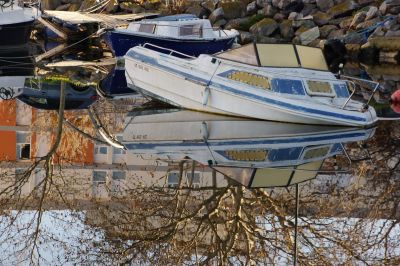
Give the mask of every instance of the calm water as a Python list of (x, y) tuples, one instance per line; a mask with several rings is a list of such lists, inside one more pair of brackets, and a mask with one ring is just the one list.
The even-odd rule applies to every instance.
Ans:
[[(64, 59), (87, 60), (87, 55), (73, 51), (34, 66), (28, 51), (6, 52), (0, 55), (1, 87), (13, 83), (31, 88), (14, 100), (2, 101), (0, 105), (1, 124), (0, 231), (0, 265), (37, 263), (42, 265), (79, 264), (204, 264), (208, 265), (231, 264), (292, 264), (297, 250), (296, 259), (299, 265), (380, 264), (397, 265), (400, 257), (400, 190), (399, 159), (400, 121), (381, 121), (376, 128), (365, 129), (312, 126), (248, 120), (175, 109), (155, 103), (128, 89), (124, 83), (123, 63), (108, 63), (84, 65), (77, 63), (60, 64)], [(389, 94), (398, 88), (400, 73), (397, 66), (384, 65), (367, 67), (348, 63), (344, 73), (371, 78), (383, 84), (383, 88), (372, 103), (383, 117), (398, 117), (388, 105)], [(57, 122), (61, 87), (65, 90), (66, 100), (63, 123)], [(98, 59), (92, 53), (89, 59)]]

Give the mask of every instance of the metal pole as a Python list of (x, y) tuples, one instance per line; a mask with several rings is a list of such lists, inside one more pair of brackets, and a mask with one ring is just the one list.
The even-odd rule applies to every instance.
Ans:
[(298, 221), (299, 203), (299, 190), (298, 185), (297, 183), (295, 188), (296, 198), (296, 202), (295, 219), (295, 227), (294, 242), (294, 246), (293, 265), (296, 266), (297, 264), (297, 243), (298, 225)]

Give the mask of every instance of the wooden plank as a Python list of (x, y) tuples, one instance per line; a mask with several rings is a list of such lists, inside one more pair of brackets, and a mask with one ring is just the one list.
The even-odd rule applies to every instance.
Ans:
[(51, 23), (47, 21), (41, 17), (37, 17), (38, 21), (42, 23), (44, 25), (49, 28), (59, 36), (63, 39), (66, 40), (68, 39), (68, 35), (62, 31), (58, 29), (59, 28), (55, 26)]
[(68, 48), (67, 44), (63, 43), (54, 48), (36, 57), (35, 60), (37, 62), (39, 62), (44, 59), (55, 55), (62, 52), (63, 51)]
[(116, 64), (116, 59), (114, 58), (110, 58), (108, 59), (107, 59), (99, 61), (84, 61), (76, 60), (64, 61), (46, 64), (46, 67), (73, 67), (92, 66), (105, 66), (112, 65)]
[(100, 19), (89, 16), (86, 15), (88, 14), (77, 12), (65, 11), (61, 11), (45, 10), (44, 13), (45, 14), (71, 24), (93, 23), (100, 23), (101, 21)]

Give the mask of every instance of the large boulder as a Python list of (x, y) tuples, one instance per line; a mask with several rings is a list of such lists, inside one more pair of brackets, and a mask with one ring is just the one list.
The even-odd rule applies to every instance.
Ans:
[(334, 6), (334, 1), (332, 0), (316, 0), (317, 7), (322, 11), (326, 12), (327, 11), (332, 7)]
[(330, 8), (327, 12), (330, 15), (335, 18), (342, 17), (352, 14), (353, 11), (358, 8), (358, 7), (357, 3), (351, 0), (347, 0)]
[(256, 4), (258, 8), (263, 8), (267, 6), (272, 3), (272, 0), (256, 0)]
[(283, 9), (287, 7), (285, 6), (287, 6), (292, 2), (289, 0), (272, 0), (272, 5), (279, 8), (279, 9)]
[(318, 11), (318, 10), (314, 4), (305, 4), (304, 7), (301, 12), (303, 15), (303, 17), (305, 17), (309, 15), (313, 14)]
[(294, 36), (294, 30), (292, 26), (292, 21), (288, 20), (284, 20), (284, 21), (280, 23), (279, 27), (281, 35), (284, 40), (290, 41)]
[(141, 6), (137, 4), (130, 2), (123, 2), (119, 5), (122, 10), (125, 10), (134, 13), (141, 13), (145, 11), (145, 9)]
[(306, 45), (310, 44), (312, 42), (320, 37), (320, 32), (318, 27), (314, 27), (304, 32), (299, 35), (299, 38), (301, 42), (301, 44)]
[(324, 39), (326, 39), (332, 31), (337, 30), (338, 28), (337, 26), (333, 25), (325, 25), (321, 27), (320, 28), (320, 37)]
[(309, 19), (298, 19), (300, 20), (296, 20), (292, 21), (292, 26), (295, 28), (303, 27), (304, 26), (308, 28), (312, 28), (316, 26), (316, 25), (313, 20)]
[(338, 29), (340, 30), (335, 30), (331, 31), (327, 38), (328, 40), (335, 39), (342, 39), (345, 34), (345, 30), (343, 29)]
[(257, 14), (250, 17), (240, 18), (231, 20), (225, 25), (225, 29), (235, 29), (243, 31), (249, 31), (250, 27), (261, 20), (265, 18), (263, 15), (261, 15)]
[(254, 35), (246, 31), (239, 31), (239, 36), (238, 40), (241, 45), (242, 45), (253, 42), (255, 39)]
[(356, 13), (353, 18), (350, 24), (350, 28), (354, 28), (360, 23), (364, 22), (365, 19), (367, 15), (367, 12), (363, 11)]
[(246, 15), (246, 6), (243, 2), (239, 1), (235, 1), (231, 2), (224, 2), (220, 3), (220, 7), (222, 8), (224, 13), (224, 17), (229, 20), (232, 19), (243, 17)]
[(209, 19), (212, 24), (219, 20), (224, 18), (224, 12), (223, 7), (222, 9), (221, 7), (216, 9), (210, 14)]
[(271, 5), (268, 5), (261, 10), (259, 10), (259, 14), (265, 15), (267, 17), (273, 18), (274, 16), (278, 11), (279, 10), (275, 7)]
[(380, 20), (379, 18), (374, 18), (374, 19), (366, 21), (357, 25), (356, 28), (356, 30), (359, 30), (371, 27), (372, 26), (374, 26), (381, 21)]
[(312, 15), (314, 21), (317, 25), (322, 26), (326, 24), (332, 19), (332, 15), (329, 14), (324, 12), (319, 11)]
[(365, 20), (369, 20), (376, 17), (377, 16), (379, 11), (377, 7), (375, 6), (371, 6), (366, 14), (366, 16)]
[(249, 3), (246, 8), (246, 14), (248, 15), (252, 15), (257, 13), (257, 8), (256, 1), (252, 1), (254, 2)]
[(195, 15), (196, 16), (199, 18), (203, 18), (204, 17), (208, 18), (209, 17), (211, 13), (210, 10), (209, 10), (204, 7), (200, 5), (195, 5), (191, 6), (186, 9), (186, 13)]
[(45, 0), (41, 1), (42, 8), (45, 10), (54, 10), (59, 6), (62, 4), (61, 0)]
[(277, 30), (279, 26), (277, 22), (274, 20), (270, 18), (264, 18), (264, 19), (258, 22), (252, 26), (250, 28), (250, 32), (257, 36), (265, 36), (267, 37), (271, 35)]

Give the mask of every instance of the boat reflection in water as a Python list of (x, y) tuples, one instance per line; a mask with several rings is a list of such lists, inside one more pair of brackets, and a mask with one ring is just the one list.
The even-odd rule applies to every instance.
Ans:
[(131, 153), (153, 155), (160, 159), (177, 161), (188, 158), (208, 166), (248, 187), (267, 187), (286, 186), (298, 183), (314, 178), (321, 169), (325, 159), (337, 155), (347, 154), (342, 143), (354, 142), (366, 140), (374, 135), (375, 129), (344, 128), (336, 127), (302, 125), (254, 120), (250, 120), (234, 117), (228, 117), (196, 112), (170, 109), (130, 113), (123, 137), (123, 144)]

